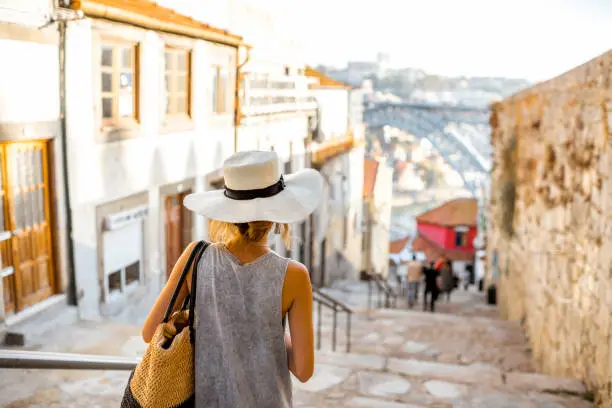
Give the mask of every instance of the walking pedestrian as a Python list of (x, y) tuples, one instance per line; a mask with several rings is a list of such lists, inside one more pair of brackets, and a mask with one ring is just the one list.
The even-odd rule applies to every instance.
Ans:
[(440, 261), (438, 270), (440, 274), (441, 285), (440, 290), (441, 294), (446, 294), (448, 303), (450, 300), (450, 295), (454, 287), (455, 283), (451, 262), (444, 256), (442, 256)]
[(420, 262), (416, 260), (416, 255), (413, 254), (412, 259), (407, 266), (407, 276), (406, 276), (408, 284), (408, 307), (412, 308), (414, 304), (418, 299), (418, 285), (423, 275), (423, 270), (422, 266)]
[[(275, 152), (249, 151), (234, 154), (225, 161), (223, 168), (225, 189), (192, 194), (184, 199), (185, 208), (211, 219), (210, 233), (213, 244), (206, 249), (194, 270), (195, 295), (195, 405), (202, 408), (233, 407), (256, 408), (260, 407), (287, 408), (292, 407), (292, 389), (290, 371), (303, 383), (312, 376), (314, 368), (314, 340), (312, 318), (312, 290), (308, 270), (300, 263), (283, 257), (271, 250), (268, 243), (270, 233), (281, 234), (286, 247), (291, 244), (289, 224), (305, 218), (318, 207), (323, 188), (322, 176), (310, 168), (290, 175), (282, 175), (280, 160)], [(163, 317), (171, 295), (175, 291), (180, 274), (195, 245), (191, 243), (177, 262), (168, 281), (145, 322), (142, 333), (143, 339), (150, 342)], [(189, 275), (185, 286), (175, 304), (181, 305), (191, 289)], [(289, 331), (284, 331), (288, 317)]]
[(425, 276), (425, 287), (423, 299), (423, 311), (427, 311), (428, 307), (428, 294), (430, 299), (429, 302), (429, 309), (431, 312), (435, 312), (435, 302), (437, 301), (439, 294), (439, 286), (438, 288), (439, 280), (439, 273), (436, 269), (433, 260), (428, 267), (425, 267), (423, 271)]

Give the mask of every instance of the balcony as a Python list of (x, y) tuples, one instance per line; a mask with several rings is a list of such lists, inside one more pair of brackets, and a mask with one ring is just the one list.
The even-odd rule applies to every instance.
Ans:
[(311, 149), (312, 153), (312, 164), (316, 167), (320, 167), (333, 158), (349, 151), (355, 146), (355, 139), (352, 131), (348, 131), (347, 134), (340, 137), (335, 137), (325, 141), (325, 142), (313, 144)]
[(307, 77), (301, 77), (279, 76), (275, 77), (266, 75), (245, 74), (241, 82), (240, 96), (241, 108), (241, 118), (256, 116), (286, 113), (314, 111), (317, 107), (316, 100), (308, 94)]

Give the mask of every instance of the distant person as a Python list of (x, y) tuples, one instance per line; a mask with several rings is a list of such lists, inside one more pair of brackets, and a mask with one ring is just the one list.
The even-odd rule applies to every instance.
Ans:
[(450, 295), (455, 285), (455, 279), (452, 269), (452, 264), (445, 256), (441, 256), (439, 264), (437, 269), (440, 275), (440, 294), (446, 294), (448, 303), (450, 300)]
[(465, 291), (467, 291), (472, 282), (473, 267), (470, 265), (466, 265), (463, 274), (463, 286)]
[(412, 259), (408, 264), (407, 270), (407, 274), (408, 294), (407, 292), (408, 300), (408, 307), (412, 308), (415, 302), (418, 301), (418, 291), (419, 283), (423, 275), (423, 268), (420, 262), (416, 260), (416, 255), (413, 254)]
[(435, 310), (435, 302), (437, 301), (439, 294), (439, 289), (438, 285), (439, 281), (439, 272), (436, 270), (434, 262), (432, 261), (429, 266), (422, 268), (425, 276), (425, 286), (423, 304), (423, 311), (427, 311), (428, 307), (428, 295), (430, 296), (429, 305), (429, 311), (434, 312)]

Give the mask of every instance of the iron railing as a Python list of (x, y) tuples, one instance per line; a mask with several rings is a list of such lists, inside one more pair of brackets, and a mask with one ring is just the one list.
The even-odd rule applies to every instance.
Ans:
[(140, 359), (125, 357), (62, 353), (22, 350), (0, 349), (0, 369), (59, 369), (82, 370), (98, 370), (121, 371), (129, 371), (135, 368)]
[(354, 312), (350, 307), (331, 296), (320, 291), (320, 288), (313, 288), (313, 300), (317, 305), (317, 350), (321, 349), (322, 322), (323, 316), (322, 309), (323, 305), (332, 311), (332, 351), (336, 351), (337, 339), (337, 327), (338, 329), (337, 316), (339, 311), (346, 313), (346, 352), (349, 353), (351, 346), (351, 319)]
[[(388, 308), (391, 307), (390, 299), (392, 299), (393, 308), (397, 308), (397, 299), (398, 295), (388, 282), (376, 274), (370, 274), (368, 277), (368, 309), (372, 309), (372, 294), (373, 296), (372, 284), (374, 283), (376, 287), (377, 305), (378, 308), (384, 307)], [(381, 297), (381, 293), (384, 297), (384, 304)]]
[[(125, 357), (67, 353), (46, 352), (26, 350), (0, 349), (0, 369), (54, 369), (87, 370), (129, 371), (135, 368), (140, 359)], [(346, 323), (346, 351), (350, 353), (351, 341), (351, 318), (353, 310), (338, 300), (314, 288), (313, 293), (313, 300), (318, 304), (317, 339), (317, 349), (321, 349), (321, 341), (322, 307), (324, 306), (333, 311), (332, 341), (332, 350), (336, 351), (337, 337), (337, 312), (345, 312), (347, 316)]]

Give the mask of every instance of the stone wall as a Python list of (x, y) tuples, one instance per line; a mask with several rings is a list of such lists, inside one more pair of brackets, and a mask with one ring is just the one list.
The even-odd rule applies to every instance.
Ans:
[(612, 141), (609, 137), (612, 126), (612, 55), (611, 51), (559, 77), (526, 90), (494, 106), (491, 118), (494, 159), (491, 200), (489, 209), (488, 278), (497, 280), (499, 308), (504, 317), (523, 321), (532, 345), (535, 360), (545, 374), (576, 377), (583, 380), (595, 392), (599, 406), (612, 407), (612, 223)]

